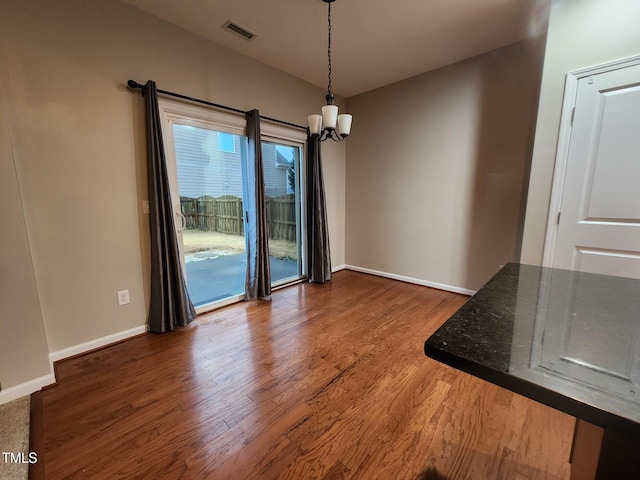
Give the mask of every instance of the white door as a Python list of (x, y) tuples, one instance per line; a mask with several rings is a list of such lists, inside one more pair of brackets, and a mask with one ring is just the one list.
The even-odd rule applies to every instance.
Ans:
[(559, 211), (550, 214), (557, 219), (557, 231), (552, 263), (553, 267), (627, 277), (640, 278), (640, 66), (637, 63), (578, 78), (566, 157), (566, 168)]

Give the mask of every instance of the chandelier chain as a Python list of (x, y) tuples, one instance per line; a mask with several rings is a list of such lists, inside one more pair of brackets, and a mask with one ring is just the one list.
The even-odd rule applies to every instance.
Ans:
[(328, 94), (332, 94), (332, 88), (331, 75), (332, 71), (331, 58), (331, 1), (328, 4), (328, 61)]
[(338, 106), (333, 104), (335, 98), (332, 92), (332, 60), (331, 56), (332, 42), (332, 32), (331, 3), (336, 0), (323, 0), (328, 6), (327, 16), (328, 32), (327, 57), (328, 59), (328, 72), (327, 76), (328, 82), (326, 100), (326, 105), (322, 107), (322, 115), (314, 114), (308, 117), (309, 126), (307, 132), (310, 137), (320, 142), (323, 142), (329, 139), (338, 142), (345, 140), (350, 134), (352, 118), (351, 114), (338, 114)]

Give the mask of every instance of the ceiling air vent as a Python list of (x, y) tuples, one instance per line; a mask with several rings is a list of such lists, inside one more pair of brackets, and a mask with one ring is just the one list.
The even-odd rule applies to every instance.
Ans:
[(241, 26), (229, 20), (223, 24), (222, 27), (223, 28), (242, 37), (246, 40), (251, 40), (258, 35)]

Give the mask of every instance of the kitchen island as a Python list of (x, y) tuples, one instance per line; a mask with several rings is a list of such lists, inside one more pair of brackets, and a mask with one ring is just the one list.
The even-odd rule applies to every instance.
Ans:
[(505, 266), (426, 341), (425, 352), (428, 357), (574, 416), (577, 420), (572, 451), (572, 479), (611, 478), (625, 478), (640, 471), (640, 280), (510, 263)]

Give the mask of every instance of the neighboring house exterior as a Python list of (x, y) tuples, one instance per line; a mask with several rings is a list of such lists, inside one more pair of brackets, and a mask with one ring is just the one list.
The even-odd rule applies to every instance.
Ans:
[[(206, 195), (218, 198), (225, 195), (242, 196), (242, 175), (241, 160), (246, 153), (246, 137), (194, 127), (182, 125), (174, 125), (174, 136), (179, 187), (181, 197), (197, 198)], [(266, 195), (271, 198), (292, 193), (294, 188), (290, 180), (289, 170), (294, 167), (295, 148), (263, 142), (262, 146), (263, 164)]]

